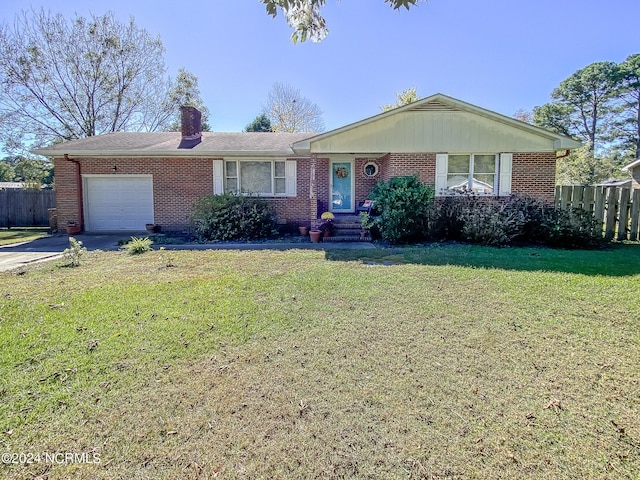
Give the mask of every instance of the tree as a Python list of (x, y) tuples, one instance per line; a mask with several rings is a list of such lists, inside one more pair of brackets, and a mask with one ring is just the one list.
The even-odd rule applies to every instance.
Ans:
[(623, 150), (627, 150), (631, 158), (640, 158), (640, 54), (632, 54), (624, 62), (620, 64), (621, 84), (620, 89), (620, 97), (621, 103), (617, 112), (619, 116), (617, 122), (615, 123), (613, 137), (618, 139)]
[(543, 122), (542, 126), (579, 137), (586, 141), (591, 152), (595, 151), (597, 142), (601, 135), (605, 135), (610, 125), (611, 115), (613, 111), (613, 101), (616, 97), (620, 80), (620, 70), (614, 62), (597, 62), (577, 71), (561, 83), (552, 93), (553, 102), (550, 107), (543, 106), (541, 112), (537, 112), (536, 121)]
[(395, 104), (386, 104), (381, 107), (381, 111), (385, 112), (401, 106), (407, 105), (411, 103), (416, 102), (419, 98), (415, 87), (411, 87), (411, 88), (396, 94), (397, 100)]
[(266, 106), (263, 107), (263, 113), (270, 121), (274, 132), (319, 132), (324, 130), (324, 123), (322, 119), (322, 112), (318, 106), (310, 100), (300, 94), (299, 90), (294, 88), (287, 84), (278, 82), (274, 84), (268, 95)]
[[(268, 14), (275, 18), (279, 9), (281, 10), (291, 28), (295, 29), (291, 36), (291, 40), (295, 43), (299, 41), (303, 42), (309, 39), (313, 42), (321, 42), (329, 33), (325, 20), (320, 13), (321, 8), (326, 4), (326, 0), (259, 0), (266, 5), (266, 10)], [(407, 9), (418, 4), (422, 0), (383, 0), (387, 3), (396, 11), (402, 7)]]
[(15, 173), (14, 169), (10, 163), (4, 161), (0, 161), (0, 182), (9, 182), (14, 181)]
[(271, 125), (269, 118), (263, 113), (255, 117), (255, 119), (245, 127), (244, 132), (269, 132), (273, 131)]
[(41, 184), (46, 184), (51, 183), (52, 179), (51, 175), (52, 167), (49, 162), (36, 159), (22, 158), (15, 164), (14, 169), (15, 175), (14, 177), (15, 181), (27, 182)]
[(611, 133), (615, 123), (616, 103), (619, 97), (621, 77), (619, 66), (612, 62), (597, 62), (577, 71), (561, 83), (552, 93), (553, 102), (535, 108), (533, 119), (535, 124), (584, 141), (585, 149), (572, 152), (569, 156), (558, 161), (558, 169), (557, 182), (588, 185), (617, 175), (618, 156), (607, 151), (611, 144)]
[(209, 118), (209, 109), (205, 106), (200, 94), (200, 90), (198, 84), (198, 78), (193, 74), (187, 71), (183, 68), (179, 68), (174, 87), (170, 90), (168, 97), (168, 103), (165, 108), (166, 111), (176, 113), (173, 122), (169, 128), (172, 131), (181, 131), (181, 120), (179, 107), (184, 106), (192, 106), (198, 109), (202, 113), (201, 122), (201, 127), (202, 131), (210, 131), (210, 126), (208, 122)]
[(30, 142), (39, 145), (111, 132), (127, 130), (158, 130), (168, 127), (176, 111), (168, 100), (172, 85), (171, 80), (165, 76), (164, 49), (161, 41), (136, 25), (132, 17), (128, 23), (119, 23), (112, 13), (88, 18), (77, 16), (68, 20), (61, 15), (54, 15), (48, 12), (31, 10), (16, 19), (13, 28), (0, 27), (0, 137), (7, 150), (25, 149)]
[(525, 109), (526, 108), (520, 108), (516, 110), (517, 111), (513, 114), (513, 118), (525, 123), (533, 124), (533, 111)]

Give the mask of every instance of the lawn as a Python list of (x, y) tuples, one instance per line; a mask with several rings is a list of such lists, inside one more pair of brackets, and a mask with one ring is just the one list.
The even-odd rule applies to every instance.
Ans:
[[(133, 257), (123, 252), (91, 252), (77, 269), (51, 263), (0, 275), (0, 453), (27, 454), (1, 457), (0, 478), (149, 479), (401, 478), (640, 479), (640, 245), (624, 245), (603, 252), (492, 248), (446, 245), (421, 248), (355, 251), (156, 251)], [(76, 460), (64, 460), (63, 453), (76, 453)]]
[(0, 246), (23, 242), (31, 241), (48, 235), (48, 228), (32, 227), (19, 227), (15, 228), (0, 228)]

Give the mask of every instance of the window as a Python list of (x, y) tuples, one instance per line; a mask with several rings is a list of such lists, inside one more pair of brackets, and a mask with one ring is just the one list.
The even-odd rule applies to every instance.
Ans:
[(214, 163), (214, 193), (241, 193), (265, 196), (294, 196), (296, 185), (296, 161), (264, 160), (231, 160), (227, 161), (217, 160)]
[(497, 155), (473, 155), (449, 155), (448, 159), (447, 178), (447, 189), (455, 193), (460, 193), (471, 192), (479, 194), (493, 194), (496, 188), (497, 168)]
[(367, 177), (376, 177), (379, 172), (379, 167), (377, 163), (372, 161), (370, 161), (365, 164), (363, 169), (364, 173)]
[(482, 195), (510, 195), (511, 183), (511, 172), (512, 154), (450, 154), (437, 154), (436, 159), (436, 194), (441, 195), (452, 195), (464, 193), (472, 193)]

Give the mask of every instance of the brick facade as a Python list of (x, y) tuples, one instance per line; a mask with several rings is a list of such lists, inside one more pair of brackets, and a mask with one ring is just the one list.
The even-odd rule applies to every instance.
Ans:
[(544, 153), (513, 153), (512, 178), (512, 192), (523, 195), (533, 197), (548, 203), (553, 204), (555, 196), (556, 152), (548, 152)]
[[(71, 222), (79, 222), (81, 215), (81, 201), (78, 195), (77, 168), (79, 163), (81, 175), (152, 175), (153, 187), (154, 222), (167, 231), (181, 231), (189, 228), (189, 218), (194, 202), (202, 197), (213, 193), (213, 158), (146, 158), (133, 157), (112, 159), (96, 158), (75, 158), (71, 161), (60, 158), (54, 159), (56, 186), (56, 205), (59, 225), (63, 226)], [(306, 159), (297, 159), (297, 196), (291, 197), (264, 198), (274, 206), (279, 224), (287, 224), (291, 227), (309, 224), (310, 202), (309, 196), (310, 162)]]
[[(77, 168), (80, 164), (80, 174), (121, 175), (144, 174), (153, 176), (154, 222), (167, 231), (184, 230), (189, 227), (189, 218), (194, 202), (201, 197), (213, 193), (213, 158), (151, 158), (132, 157), (111, 159), (99, 158), (74, 158), (72, 162), (59, 157), (54, 160), (56, 184), (56, 200), (59, 225), (64, 226), (70, 221), (80, 221), (81, 211), (77, 183)], [(330, 158), (315, 155), (310, 158), (291, 158), (297, 161), (297, 193), (295, 197), (264, 197), (273, 206), (278, 219), (278, 223), (291, 229), (300, 225), (308, 225), (323, 212), (329, 210)], [(421, 181), (434, 185), (435, 178), (436, 153), (390, 153), (379, 159), (355, 156), (354, 166), (355, 184), (355, 203), (365, 200), (377, 181), (386, 181), (395, 176), (417, 174)], [(554, 198), (555, 174), (555, 152), (543, 153), (514, 153), (513, 161), (512, 191), (544, 200), (551, 203)], [(375, 161), (380, 167), (377, 177), (369, 177), (364, 174), (364, 165), (369, 161)], [(640, 167), (634, 173), (636, 182), (640, 182)]]

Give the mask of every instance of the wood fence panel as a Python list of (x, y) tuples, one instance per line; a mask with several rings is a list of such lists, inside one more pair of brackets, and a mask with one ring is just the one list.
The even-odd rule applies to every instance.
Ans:
[(561, 188), (560, 203), (560, 208), (568, 208), (571, 204), (572, 190), (573, 190), (571, 186), (562, 186)]
[(608, 187), (561, 186), (556, 188), (555, 206), (562, 208), (581, 208), (592, 213), (595, 219), (602, 224), (604, 237), (608, 239), (627, 240), (640, 240), (640, 189), (635, 189)]
[(631, 189), (627, 188), (622, 188), (620, 192), (619, 212), (618, 217), (617, 240), (621, 241), (627, 238), (628, 231), (629, 211), (630, 193)]
[(610, 187), (608, 191), (606, 198), (606, 210), (605, 233), (605, 239), (613, 239), (615, 234), (615, 230), (618, 206), (618, 200), (619, 196), (617, 187)]
[(49, 215), (48, 210), (55, 207), (55, 192), (51, 190), (11, 189), (0, 190), (0, 227), (19, 227), (42, 226), (49, 226)]
[(600, 187), (595, 187), (594, 210), (594, 217), (599, 221), (604, 224), (604, 217), (606, 202), (606, 196), (604, 188)]
[(632, 203), (630, 211), (631, 218), (631, 222), (629, 235), (629, 239), (634, 241), (640, 239), (640, 234), (639, 230), (640, 224), (640, 189), (634, 189), (632, 196)]
[(584, 188), (583, 201), (583, 208), (588, 211), (593, 213), (594, 211), (595, 188), (591, 186)]

